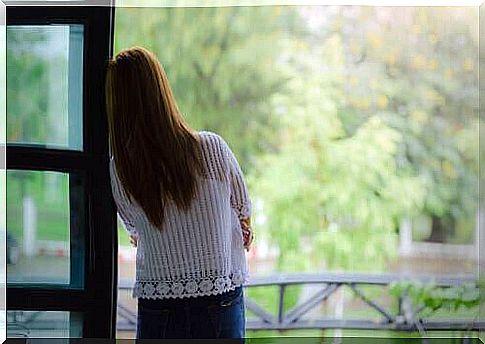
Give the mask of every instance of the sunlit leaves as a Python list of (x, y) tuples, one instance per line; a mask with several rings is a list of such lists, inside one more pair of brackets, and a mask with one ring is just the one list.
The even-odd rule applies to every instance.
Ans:
[(472, 59), (470, 58), (466, 58), (463, 62), (463, 69), (468, 72), (473, 70), (474, 68), (474, 63)]
[(377, 33), (373, 31), (374, 32), (368, 32), (367, 35), (367, 39), (370, 45), (373, 49), (381, 49), (384, 43), (382, 37)]
[(388, 107), (389, 101), (386, 95), (380, 94), (377, 98), (377, 104), (380, 109), (384, 109)]

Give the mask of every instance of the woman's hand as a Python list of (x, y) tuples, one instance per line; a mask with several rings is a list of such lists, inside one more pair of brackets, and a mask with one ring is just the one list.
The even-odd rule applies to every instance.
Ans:
[(249, 250), (254, 238), (253, 233), (250, 222), (250, 218), (245, 218), (247, 219), (243, 219), (240, 221), (243, 235), (243, 241), (244, 247), (248, 252)]
[(130, 243), (132, 246), (136, 248), (137, 247), (138, 237), (137, 235), (130, 235), (129, 237)]

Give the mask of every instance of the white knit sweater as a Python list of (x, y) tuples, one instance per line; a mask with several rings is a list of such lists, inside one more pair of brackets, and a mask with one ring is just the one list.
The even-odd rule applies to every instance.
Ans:
[(219, 294), (233, 289), (247, 281), (248, 273), (241, 227), (239, 219), (250, 216), (251, 204), (241, 170), (234, 155), (224, 140), (216, 134), (203, 131), (200, 135), (205, 172), (200, 180), (195, 197), (187, 211), (179, 210), (175, 204), (167, 203), (162, 231), (157, 229), (150, 223), (142, 209), (136, 204), (130, 202), (123, 191), (116, 172), (114, 160), (110, 161), (111, 182), (113, 194), (120, 216), (130, 234), (138, 235), (138, 242), (136, 260), (136, 281), (133, 291), (133, 297), (152, 298), (179, 298)]

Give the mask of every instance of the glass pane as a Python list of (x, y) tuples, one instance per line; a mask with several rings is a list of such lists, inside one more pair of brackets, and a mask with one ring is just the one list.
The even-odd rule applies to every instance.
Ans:
[[(70, 247), (71, 227), (74, 233), (79, 233), (82, 226), (82, 208), (83, 204), (81, 179), (77, 175), (56, 172), (12, 171), (7, 171), (7, 283), (43, 283), (66, 284), (79, 284), (82, 279), (82, 269), (81, 262), (82, 242), (81, 235), (72, 238), (72, 242), (76, 245), (76, 252), (71, 252)], [(76, 267), (75, 271), (71, 271), (71, 259), (75, 260)]]
[[(360, 273), (372, 274), (403, 273), (409, 277), (473, 274), (477, 272), (478, 155), (479, 141), (478, 100), (478, 8), (346, 6), (227, 6), (196, 8), (116, 8), (115, 53), (135, 45), (142, 45), (155, 53), (166, 71), (179, 107), (192, 128), (217, 132), (229, 143), (244, 171), (253, 203), (252, 221), (256, 236), (253, 248), (248, 254), (251, 276), (269, 275), (277, 281), (281, 273)], [(125, 337), (134, 336), (136, 307), (127, 300), (135, 273), (128, 254), (121, 256), (118, 331)], [(331, 317), (356, 318), (365, 313), (368, 320), (374, 318), (362, 302), (347, 301), (344, 294), (335, 293), (330, 303)], [(277, 286), (247, 292), (254, 301), (277, 314)], [(285, 297), (285, 307), (304, 302), (314, 291), (306, 285), (299, 290), (290, 287)], [(443, 307), (436, 312), (444, 322), (476, 315), (476, 308), (452, 310)], [(125, 233), (119, 239), (121, 255), (130, 250)], [(382, 304), (389, 299), (366, 295)], [(261, 330), (256, 336), (279, 335)], [(327, 316), (315, 308), (315, 313), (326, 320)]]
[(7, 338), (80, 338), (82, 335), (82, 313), (55, 311), (7, 311)]
[(7, 31), (7, 93), (8, 97), (7, 112), (7, 139), (8, 143), (31, 144), (48, 147), (82, 150), (82, 135), (83, 35), (83, 25), (51, 25), (49, 26), (8, 26)]
[[(121, 8), (116, 12), (115, 53), (135, 45), (142, 45), (152, 50), (165, 68), (179, 106), (192, 127), (217, 132), (229, 143), (246, 175), (253, 204), (253, 225), (259, 236), (250, 262), (253, 273), (317, 271), (398, 272), (405, 263), (399, 248), (405, 246), (400, 223), (407, 219), (425, 217), (430, 220), (412, 230), (414, 239), (442, 245), (475, 245), (478, 192), (478, 11), (473, 8), (324, 6), (263, 6), (258, 7), (171, 8)], [(427, 273), (438, 274), (445, 265), (451, 273), (475, 273), (477, 252), (470, 246), (469, 254), (462, 256), (415, 257), (420, 263), (409, 260), (414, 272), (426, 265)], [(467, 261), (465, 271), (459, 263), (450, 268), (447, 258)], [(307, 259), (301, 260), (301, 251), (308, 253)], [(145, 25), (130, 25), (142, 19)]]
[(128, 234), (120, 218), (118, 216), (118, 238), (119, 242), (118, 253), (118, 302), (117, 325), (117, 331), (116, 338), (124, 339), (135, 338), (136, 324), (137, 304), (136, 299), (131, 296), (132, 292), (132, 287), (134, 283), (136, 266), (135, 262), (136, 256), (136, 248), (130, 245)]

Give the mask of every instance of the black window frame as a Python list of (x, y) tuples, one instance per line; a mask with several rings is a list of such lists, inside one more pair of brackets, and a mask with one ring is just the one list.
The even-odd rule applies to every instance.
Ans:
[[(83, 317), (82, 337), (115, 338), (116, 333), (117, 285), (117, 225), (116, 210), (111, 192), (109, 172), (109, 152), (107, 122), (105, 114), (104, 83), (107, 62), (113, 51), (113, 35), (114, 7), (102, 6), (43, 6), (7, 6), (7, 26), (20, 25), (78, 24), (84, 24), (83, 55), (83, 109), (83, 146), (81, 151), (47, 148), (35, 145), (7, 144), (6, 160), (7, 169), (41, 171), (54, 171), (80, 174), (84, 180), (84, 226), (82, 233), (77, 233), (83, 236), (84, 255), (71, 257), (71, 265), (80, 259), (84, 262), (84, 270), (78, 278), (83, 278), (83, 288), (76, 288), (59, 285), (31, 284), (7, 285), (7, 310), (60, 311), (81, 312)], [(73, 241), (71, 236), (71, 249)]]

